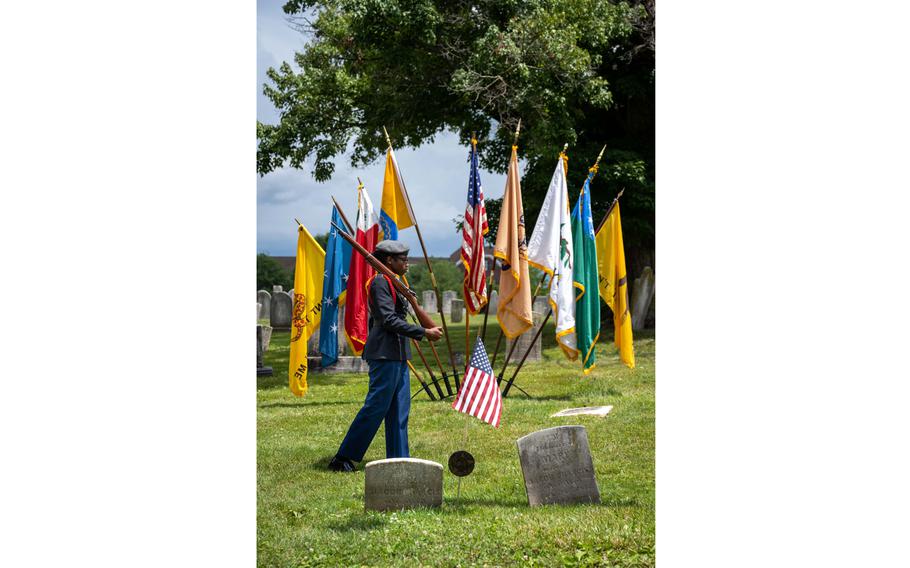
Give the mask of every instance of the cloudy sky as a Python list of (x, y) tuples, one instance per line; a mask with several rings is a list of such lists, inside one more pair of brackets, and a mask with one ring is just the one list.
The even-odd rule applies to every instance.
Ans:
[[(332, 206), (330, 195), (334, 195), (350, 218), (355, 216), (357, 177), (362, 179), (378, 213), (384, 169), (384, 156), (368, 167), (357, 169), (350, 167), (349, 155), (336, 157), (336, 170), (330, 181), (319, 183), (312, 179), (307, 170), (297, 170), (287, 167), (257, 178), (257, 251), (277, 256), (294, 256), (296, 243), (296, 217), (314, 234), (327, 232)], [(436, 137), (434, 142), (415, 149), (396, 149), (396, 154), (428, 252), (432, 256), (447, 256), (460, 246), (460, 234), (455, 232), (452, 219), (464, 212), (468, 178), (467, 147), (459, 145), (456, 134), (446, 132)], [(292, 62), (294, 51), (301, 51), (304, 45), (304, 37), (289, 26), (281, 8), (285, 0), (257, 0), (257, 117), (261, 122), (273, 124), (278, 122), (277, 111), (262, 93), (262, 84), (266, 82), (266, 72), (269, 67), (277, 67), (284, 61)], [(481, 179), (485, 196), (495, 198), (502, 197), (506, 175), (481, 171)], [(398, 236), (419, 253), (419, 242), (414, 229), (406, 229)], [(394, 142), (395, 132), (389, 132)]]

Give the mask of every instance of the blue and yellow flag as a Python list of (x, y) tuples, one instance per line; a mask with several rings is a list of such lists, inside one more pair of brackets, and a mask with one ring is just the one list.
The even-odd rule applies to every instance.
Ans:
[(399, 231), (414, 225), (415, 221), (407, 193), (394, 153), (390, 147), (388, 151), (382, 192), (380, 218), (380, 240), (386, 239), (397, 240)]
[[(319, 342), (319, 349), (322, 356), (321, 366), (325, 367), (335, 364), (338, 359), (338, 342), (339, 328), (338, 315), (340, 307), (346, 302), (346, 288), (352, 250), (351, 245), (337, 234), (337, 230), (330, 225), (325, 261), (324, 278), (322, 293), (322, 307)], [(332, 223), (340, 227), (344, 226), (343, 220), (337, 209), (333, 205), (332, 216)]]
[(321, 298), (324, 276), (325, 252), (305, 228), (300, 224), (298, 231), (298, 236), (294, 282), (294, 295), (291, 326), (290, 354), (288, 374), (291, 392), (298, 397), (304, 396), (307, 390), (307, 344), (310, 336), (320, 323), (320, 314), (322, 306)]
[(575, 311), (575, 321), (577, 341), (577, 347), (581, 354), (584, 374), (589, 374), (596, 364), (595, 346), (599, 337), (600, 319), (600, 306), (597, 250), (596, 248), (590, 196), (590, 184), (597, 170), (597, 165), (591, 168), (582, 188), (580, 196), (571, 215), (572, 235), (574, 248), (573, 271), (574, 286), (581, 291), (576, 297)]

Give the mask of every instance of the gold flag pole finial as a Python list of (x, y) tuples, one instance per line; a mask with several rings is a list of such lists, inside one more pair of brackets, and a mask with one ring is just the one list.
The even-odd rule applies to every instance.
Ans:
[(358, 190), (364, 187), (364, 185), (360, 178), (359, 179), (359, 175), (357, 178), (358, 182)]
[(517, 142), (519, 137), (521, 125), (521, 118), (519, 118), (514, 137), (513, 146), (517, 146)]
[(388, 146), (391, 150), (392, 147), (392, 144), (388, 133), (384, 125), (383, 128), (383, 129)]
[(599, 163), (603, 155), (606, 148), (606, 144), (605, 144), (599, 154), (595, 163), (595, 165), (596, 167)]

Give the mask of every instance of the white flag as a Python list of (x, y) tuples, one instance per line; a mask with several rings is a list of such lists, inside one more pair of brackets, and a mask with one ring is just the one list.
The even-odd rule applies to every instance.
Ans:
[(556, 317), (556, 339), (568, 359), (575, 360), (578, 356), (575, 328), (575, 293), (573, 285), (573, 244), (566, 176), (567, 157), (561, 153), (532, 235), (528, 245), (528, 263), (544, 271), (550, 276), (549, 291), (549, 303)]

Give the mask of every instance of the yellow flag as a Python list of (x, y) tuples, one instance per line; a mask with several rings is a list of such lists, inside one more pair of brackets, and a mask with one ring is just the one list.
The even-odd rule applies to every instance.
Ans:
[(634, 358), (633, 341), (627, 277), (621, 226), (620, 208), (617, 201), (595, 237), (599, 278), (599, 293), (604, 302), (610, 307), (614, 315), (614, 324), (615, 344), (619, 350), (620, 358), (629, 368), (635, 368)]
[(501, 208), (499, 226), (493, 255), (501, 260), (502, 268), (500, 275), (499, 300), (497, 314), (500, 326), (507, 337), (513, 339), (527, 330), (533, 325), (531, 291), (528, 270), (528, 257), (517, 155), (517, 146), (513, 146), (508, 171), (505, 191)]
[(298, 230), (298, 236), (294, 283), (294, 295), (291, 328), (289, 375), (290, 390), (298, 397), (304, 396), (307, 391), (307, 343), (310, 336), (319, 327), (322, 304), (321, 299), (324, 276), (325, 252), (305, 228), (301, 225)]

